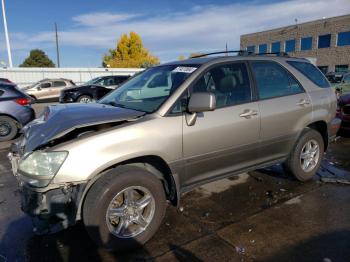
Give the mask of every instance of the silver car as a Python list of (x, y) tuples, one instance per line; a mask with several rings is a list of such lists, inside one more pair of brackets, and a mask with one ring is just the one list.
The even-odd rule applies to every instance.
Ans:
[(47, 99), (57, 98), (58, 99), (62, 90), (66, 88), (74, 87), (76, 85), (75, 84), (72, 80), (60, 78), (58, 79), (44, 79), (30, 86), (24, 88), (23, 90), (30, 96), (34, 99), (36, 100)]
[(146, 242), (154, 235), (161, 223), (168, 203), (178, 206), (182, 194), (200, 185), (244, 172), (281, 163), (297, 180), (306, 181), (312, 179), (318, 168), (329, 142), (335, 136), (340, 121), (333, 120), (336, 112), (336, 97), (324, 75), (313, 65), (306, 60), (280, 56), (241, 55), (235, 56), (194, 58), (165, 64), (145, 70), (96, 103), (86, 104), (57, 105), (48, 107), (40, 117), (24, 128), (24, 138), (13, 146), (10, 156), (14, 173), (20, 182), (22, 196), (22, 209), (34, 219), (38, 233), (50, 232), (73, 225), (79, 220), (83, 221), (90, 235), (99, 245), (112, 249), (126, 249)]

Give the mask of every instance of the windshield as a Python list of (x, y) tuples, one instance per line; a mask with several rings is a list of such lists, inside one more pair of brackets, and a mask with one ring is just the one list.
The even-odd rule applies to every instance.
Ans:
[(198, 65), (169, 65), (165, 66), (160, 66), (149, 69), (139, 74), (100, 100), (99, 103), (128, 108), (149, 113), (156, 111), (167, 99), (198, 67)]
[(98, 78), (94, 78), (90, 80), (85, 83), (87, 85), (98, 84), (103, 80), (102, 77), (96, 77)]

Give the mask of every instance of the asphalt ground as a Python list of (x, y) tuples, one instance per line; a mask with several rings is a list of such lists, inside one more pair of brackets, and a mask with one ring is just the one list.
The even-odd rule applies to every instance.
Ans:
[[(146, 260), (155, 261), (350, 261), (350, 188), (345, 179), (333, 179), (338, 177), (347, 178), (349, 167), (350, 139), (343, 138), (332, 144), (326, 155), (318, 176), (311, 182), (301, 183), (284, 173), (282, 168), (278, 166), (239, 175), (202, 186), (182, 197), (181, 208), (168, 207), (166, 216), (161, 227), (153, 238), (145, 245), (132, 252), (113, 253), (97, 247), (89, 238), (82, 223), (63, 231), (51, 235), (37, 236), (33, 233), (31, 219), (21, 212), (17, 183), (10, 170), (10, 164), (6, 157), (10, 143), (0, 143), (0, 261), (142, 261)], [(34, 105), (37, 111), (41, 111), (44, 105)], [(322, 178), (334, 178), (326, 180)]]

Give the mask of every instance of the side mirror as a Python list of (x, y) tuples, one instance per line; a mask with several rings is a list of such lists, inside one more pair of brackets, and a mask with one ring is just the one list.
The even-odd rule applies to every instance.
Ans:
[(213, 93), (205, 92), (199, 92), (197, 93), (193, 93), (190, 98), (188, 106), (188, 111), (191, 113), (195, 113), (215, 110), (216, 106), (216, 98), (214, 94)]

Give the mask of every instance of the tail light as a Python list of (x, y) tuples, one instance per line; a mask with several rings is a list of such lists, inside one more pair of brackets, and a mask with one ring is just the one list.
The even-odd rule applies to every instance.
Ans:
[(15, 99), (15, 102), (18, 104), (23, 106), (28, 105), (30, 104), (31, 100), (27, 98), (17, 98), (19, 99)]

